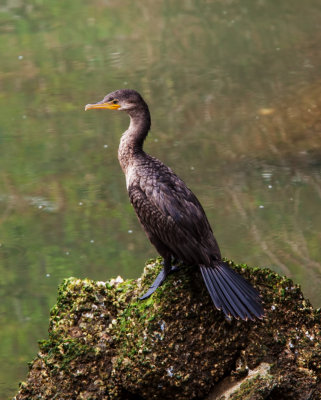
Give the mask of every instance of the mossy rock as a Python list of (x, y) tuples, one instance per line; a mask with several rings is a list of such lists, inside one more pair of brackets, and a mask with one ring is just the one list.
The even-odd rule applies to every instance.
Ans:
[(266, 315), (262, 321), (251, 321), (227, 320), (222, 313), (214, 308), (198, 270), (192, 267), (181, 267), (180, 271), (170, 276), (164, 285), (148, 300), (139, 301), (138, 297), (145, 291), (161, 267), (159, 259), (149, 261), (141, 279), (130, 281), (119, 279), (101, 282), (71, 278), (65, 280), (59, 288), (57, 304), (51, 311), (48, 339), (40, 342), (40, 352), (31, 364), (27, 382), (22, 384), (15, 400), (32, 399), (123, 399), (213, 399), (228, 400), (321, 399), (321, 373), (320, 310), (314, 310), (308, 301), (304, 299), (301, 290), (289, 279), (282, 277), (268, 269), (250, 268), (245, 265), (230, 265), (252, 283), (262, 294)]

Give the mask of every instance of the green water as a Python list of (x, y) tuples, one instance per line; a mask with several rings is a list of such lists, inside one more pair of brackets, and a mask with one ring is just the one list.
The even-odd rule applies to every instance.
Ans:
[(57, 285), (67, 276), (104, 280), (119, 274), (126, 278), (136, 278), (142, 272), (145, 260), (156, 255), (141, 229), (127, 198), (124, 179), (117, 160), (117, 148), (120, 135), (129, 124), (126, 114), (109, 111), (84, 112), (84, 105), (102, 99), (106, 93), (125, 86), (141, 92), (149, 104), (152, 115), (152, 129), (145, 149), (173, 168), (197, 195), (204, 206), (221, 247), (223, 255), (236, 261), (273, 268), (277, 272), (286, 274), (302, 285), (305, 294), (315, 306), (321, 306), (321, 219), (320, 214), (321, 186), (321, 52), (321, 4), (316, 0), (283, 2), (267, 0), (253, 1), (134, 1), (71, 0), (67, 2), (32, 0), (0, 1), (0, 297), (0, 398), (7, 399), (16, 392), (18, 382), (26, 377), (26, 364), (37, 353), (37, 340), (46, 337), (49, 311), (55, 302)]

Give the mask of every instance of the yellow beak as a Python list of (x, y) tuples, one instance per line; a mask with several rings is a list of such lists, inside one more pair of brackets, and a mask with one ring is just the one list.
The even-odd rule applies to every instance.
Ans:
[(93, 109), (108, 109), (115, 110), (120, 108), (120, 105), (118, 104), (108, 103), (104, 103), (98, 102), (100, 103), (92, 104), (87, 104), (85, 107), (85, 111)]

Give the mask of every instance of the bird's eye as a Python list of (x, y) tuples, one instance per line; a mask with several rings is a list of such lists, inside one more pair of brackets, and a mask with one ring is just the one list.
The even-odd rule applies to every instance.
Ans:
[(114, 104), (118, 104), (118, 100), (113, 100), (112, 103)]

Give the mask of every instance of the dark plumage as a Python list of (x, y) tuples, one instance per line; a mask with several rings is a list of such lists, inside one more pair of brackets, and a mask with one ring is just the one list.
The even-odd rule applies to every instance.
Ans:
[(167, 275), (176, 269), (170, 265), (173, 258), (183, 261), (186, 265), (199, 265), (206, 286), (216, 308), (221, 309), (228, 316), (245, 319), (261, 318), (264, 313), (258, 292), (245, 280), (235, 272), (222, 260), (220, 250), (204, 211), (197, 198), (179, 177), (172, 170), (157, 159), (143, 152), (143, 143), (150, 128), (150, 113), (147, 105), (139, 93), (133, 90), (123, 89), (110, 93), (99, 103), (86, 105), (86, 110), (98, 108), (109, 109), (116, 109), (127, 112), (130, 118), (130, 125), (121, 138), (118, 154), (120, 164), (126, 177), (126, 184), (130, 200), (143, 227), (150, 241), (164, 259), (164, 267), (157, 277), (153, 284), (141, 299), (149, 297), (164, 281)]

